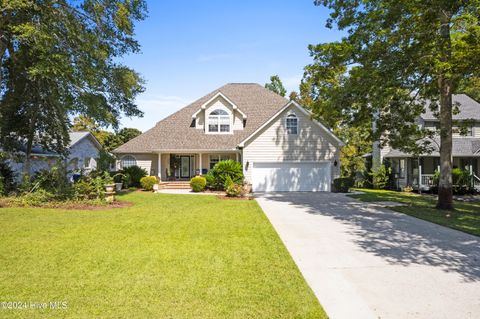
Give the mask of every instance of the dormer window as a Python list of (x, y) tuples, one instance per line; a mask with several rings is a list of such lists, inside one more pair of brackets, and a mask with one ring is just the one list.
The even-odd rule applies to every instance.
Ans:
[(289, 114), (286, 119), (286, 128), (287, 134), (291, 134), (294, 135), (298, 134), (298, 119), (296, 115), (294, 114)]
[(224, 110), (220, 109), (216, 109), (209, 114), (208, 119), (208, 132), (215, 133), (229, 133), (230, 131), (230, 117), (229, 113)]

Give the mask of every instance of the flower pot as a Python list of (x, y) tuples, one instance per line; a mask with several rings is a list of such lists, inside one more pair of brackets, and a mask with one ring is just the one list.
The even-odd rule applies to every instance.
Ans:
[(119, 182), (121, 183), (115, 183), (115, 188), (117, 192), (122, 190), (123, 183)]
[(153, 186), (153, 190), (156, 191), (160, 190), (159, 189), (159, 184), (154, 184)]
[(115, 188), (116, 185), (114, 184), (107, 184), (106, 186), (105, 184), (105, 189), (107, 193), (111, 193), (114, 192)]

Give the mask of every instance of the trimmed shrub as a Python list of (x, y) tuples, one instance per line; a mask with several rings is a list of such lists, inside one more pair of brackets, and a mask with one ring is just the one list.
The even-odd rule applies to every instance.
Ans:
[(191, 179), (190, 183), (191, 189), (192, 187), (193, 192), (199, 192), (204, 191), (205, 187), (206, 187), (207, 181), (205, 177), (200, 176), (196, 176)]
[(347, 193), (349, 190), (349, 188), (353, 187), (354, 183), (354, 179), (349, 177), (346, 177), (342, 178), (338, 178), (334, 179), (333, 183), (333, 187), (335, 192), (343, 193)]
[(140, 183), (143, 189), (147, 191), (151, 191), (153, 190), (153, 186), (158, 182), (157, 177), (153, 176), (145, 176), (140, 179)]
[(243, 185), (239, 184), (231, 183), (226, 187), (225, 191), (228, 197), (240, 197), (244, 195), (244, 190)]
[(242, 168), (241, 163), (237, 162), (233, 160), (225, 160), (217, 163), (209, 172), (210, 177), (206, 178), (211, 188), (219, 190), (225, 190), (225, 182), (228, 175), (235, 184), (243, 184), (244, 177)]
[(125, 185), (126, 188), (135, 187), (139, 187), (141, 186), (140, 181), (141, 178), (146, 176), (148, 174), (147, 173), (144, 169), (137, 166), (129, 166), (131, 167), (124, 168), (121, 173), (125, 175), (124, 181)]

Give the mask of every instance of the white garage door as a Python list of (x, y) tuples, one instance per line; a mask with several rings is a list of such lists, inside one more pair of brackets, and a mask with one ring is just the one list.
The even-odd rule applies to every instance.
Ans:
[(252, 187), (254, 192), (291, 191), (330, 191), (331, 179), (331, 171), (330, 162), (254, 162), (252, 172)]

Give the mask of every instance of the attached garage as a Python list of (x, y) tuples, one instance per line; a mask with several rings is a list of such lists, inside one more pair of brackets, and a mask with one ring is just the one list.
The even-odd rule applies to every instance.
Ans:
[(331, 181), (331, 163), (328, 161), (320, 161), (316, 162), (254, 162), (252, 170), (252, 187), (254, 192), (297, 191), (330, 191)]

